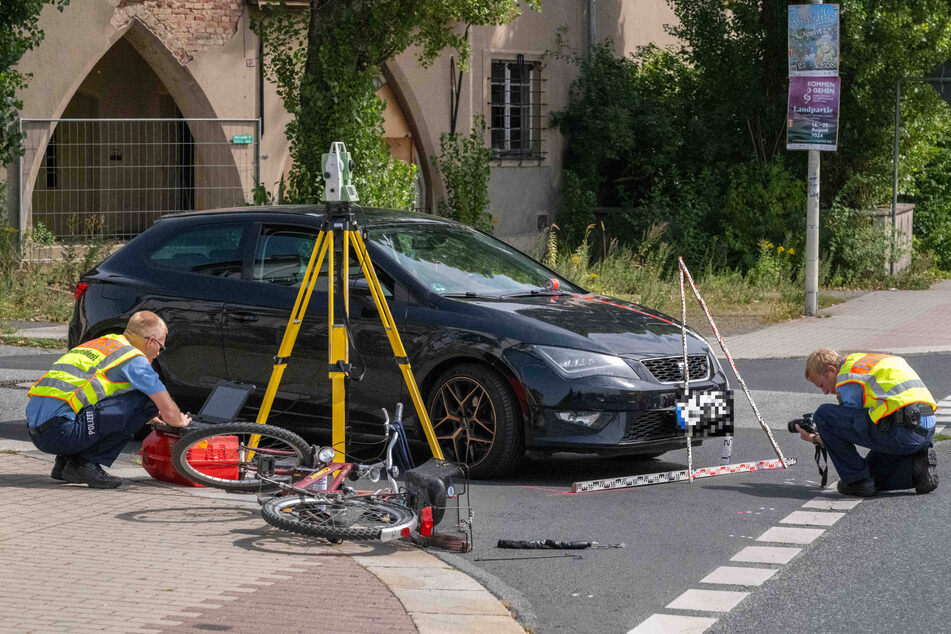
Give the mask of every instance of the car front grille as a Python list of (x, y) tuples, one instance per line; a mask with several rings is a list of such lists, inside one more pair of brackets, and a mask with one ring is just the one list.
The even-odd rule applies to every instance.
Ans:
[(652, 410), (654, 411), (629, 412), (625, 433), (620, 442), (625, 443), (668, 438), (679, 434), (674, 410)]
[[(641, 362), (660, 383), (675, 383), (683, 381), (683, 356), (676, 356), (641, 360)], [(710, 366), (708, 356), (702, 355), (688, 355), (689, 377), (690, 381), (707, 379), (710, 375)]]

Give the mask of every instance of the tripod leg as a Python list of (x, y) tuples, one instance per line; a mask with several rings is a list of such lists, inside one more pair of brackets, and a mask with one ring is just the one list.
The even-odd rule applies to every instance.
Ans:
[(269, 382), (256, 419), (257, 423), (266, 423), (281, 380), (295, 343), (324, 258), (332, 241), (332, 235), (322, 230), (318, 235), (290, 317), (282, 339)]
[(422, 427), (433, 456), (439, 459), (443, 459), (443, 455), (414, 377), (408, 358), (382, 290), (381, 286), (361, 235), (358, 230), (352, 230), (352, 239), (356, 256), (360, 263), (363, 272), (368, 282), (370, 290), (396, 360), (399, 366), (415, 407), (418, 419)]

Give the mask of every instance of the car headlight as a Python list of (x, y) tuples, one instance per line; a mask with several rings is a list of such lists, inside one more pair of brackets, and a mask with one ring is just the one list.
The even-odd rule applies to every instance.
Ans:
[(567, 378), (576, 378), (588, 376), (612, 376), (631, 379), (639, 379), (635, 371), (620, 357), (575, 349), (546, 346), (534, 346), (541, 355), (558, 373)]

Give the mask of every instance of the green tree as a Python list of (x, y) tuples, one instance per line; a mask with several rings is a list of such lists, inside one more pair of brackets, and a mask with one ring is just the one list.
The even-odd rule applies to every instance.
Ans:
[[(251, 24), (264, 43), (266, 72), (277, 87), (286, 109), (295, 117), (286, 130), (294, 163), (287, 188), (288, 199), (300, 202), (312, 202), (321, 199), (320, 158), (333, 141), (344, 141), (358, 166), (354, 180), (363, 201), (370, 204), (404, 208), (410, 205), (415, 169), (392, 158), (381, 142), (384, 104), (375, 94), (382, 64), (410, 47), (418, 47), (420, 63), (429, 64), (447, 47), (455, 49), (464, 68), (469, 60), (469, 45), (458, 25), (497, 25), (509, 22), (520, 14), (519, 0), (373, 0), (338, 0), (334, 2), (310, 0), (308, 11), (293, 12), (285, 6), (262, 8)], [(540, 0), (528, 0), (531, 8), (539, 8)]]
[[(755, 261), (759, 239), (800, 249), (806, 152), (785, 151), (787, 72), (787, 5), (769, 0), (667, 0), (679, 21), (668, 29), (680, 42), (664, 50), (649, 46), (621, 59), (607, 46), (574, 58), (580, 69), (566, 108), (552, 117), (568, 138), (566, 168), (578, 177), (570, 183), (596, 195), (595, 205), (617, 208), (610, 218), (620, 239), (634, 240), (659, 219), (670, 223), (669, 234), (682, 254), (703, 257), (715, 240), (727, 257), (719, 263), (744, 267)], [(895, 88), (898, 77), (928, 75), (938, 64), (951, 57), (951, 8), (946, 0), (841, 0), (841, 94), (839, 151), (822, 153), (822, 204), (863, 211), (889, 201)], [(902, 171), (907, 192), (913, 193), (926, 165), (941, 165), (941, 130), (948, 126), (948, 109), (930, 85), (912, 84), (903, 99)], [(928, 189), (929, 210), (943, 209), (934, 187)], [(831, 229), (848, 231), (847, 221)], [(572, 189), (571, 200), (585, 200)], [(940, 223), (933, 210), (931, 222)]]
[(43, 40), (43, 33), (37, 24), (44, 5), (51, 4), (61, 11), (70, 0), (4, 0), (0, 5), (0, 165), (7, 163), (22, 154), (22, 137), (16, 124), (23, 103), (17, 98), (17, 93), (26, 87), (30, 76), (19, 71), (15, 68), (24, 54), (37, 46)]

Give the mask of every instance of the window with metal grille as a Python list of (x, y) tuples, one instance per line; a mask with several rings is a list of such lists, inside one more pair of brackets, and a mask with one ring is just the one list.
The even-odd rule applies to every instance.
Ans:
[(491, 64), (490, 91), (490, 124), (491, 146), (497, 159), (541, 159), (543, 155), (541, 139), (541, 62), (524, 60), (521, 54), (514, 60), (493, 60)]

